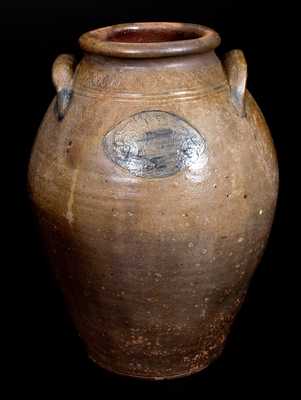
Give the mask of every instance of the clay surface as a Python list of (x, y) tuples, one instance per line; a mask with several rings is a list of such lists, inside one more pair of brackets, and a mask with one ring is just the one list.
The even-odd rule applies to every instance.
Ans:
[(54, 79), (58, 94), (49, 107), (40, 127), (32, 153), (29, 169), (29, 190), (53, 267), (74, 322), (91, 358), (99, 365), (117, 373), (144, 378), (160, 379), (186, 375), (202, 370), (220, 354), (234, 318), (243, 300), (251, 277), (259, 262), (269, 235), (275, 209), (278, 186), (278, 173), (276, 155), (268, 128), (260, 110), (246, 88), (246, 63), (240, 51), (229, 52), (223, 65), (213, 50), (219, 43), (219, 36), (208, 28), (189, 24), (143, 23), (104, 28), (84, 35), (79, 42), (85, 52), (75, 69), (73, 57), (62, 57), (54, 66)]

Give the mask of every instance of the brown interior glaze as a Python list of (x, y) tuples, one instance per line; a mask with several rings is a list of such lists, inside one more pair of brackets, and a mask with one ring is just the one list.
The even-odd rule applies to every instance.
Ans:
[(213, 30), (204, 26), (194, 24), (178, 23), (154, 22), (148, 22), (146, 23), (139, 23), (115, 25), (91, 31), (84, 34), (80, 37), (80, 45), (83, 50), (90, 53), (123, 58), (149, 58), (173, 56), (201, 53), (207, 52), (217, 47), (220, 42), (220, 36)]
[(113, 31), (107, 38), (108, 41), (116, 42), (135, 43), (148, 43), (167, 42), (183, 40), (195, 39), (202, 36), (202, 34), (194, 32), (178, 31), (174, 31), (155, 29), (157, 30), (145, 29), (133, 30), (127, 29), (119, 31)]

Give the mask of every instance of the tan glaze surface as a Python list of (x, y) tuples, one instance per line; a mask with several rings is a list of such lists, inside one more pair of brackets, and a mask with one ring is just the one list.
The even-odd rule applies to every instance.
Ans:
[[(278, 176), (276, 156), (268, 128), (258, 107), (249, 93), (245, 92), (246, 64), (241, 51), (230, 52), (226, 57), (225, 70), (214, 52), (215, 45), (203, 41), (198, 53), (188, 45), (186, 54), (181, 40), (181, 56), (171, 56), (163, 52), (167, 42), (161, 43), (156, 35), (158, 24), (142, 24), (140, 37), (138, 24), (135, 32), (136, 42), (131, 44), (134, 35), (127, 36), (128, 26), (106, 28), (111, 36), (119, 39), (124, 28), (123, 42), (98, 42), (94, 32), (96, 43), (81, 42), (86, 51), (73, 76), (66, 80), (66, 71), (73, 71), (69, 57), (62, 72), (62, 81), (72, 84), (72, 96), (67, 99), (68, 106), (58, 115), (58, 99), (54, 99), (43, 120), (33, 149), (29, 172), (29, 188), (50, 258), (76, 326), (92, 359), (99, 365), (114, 372), (137, 377), (159, 379), (187, 375), (204, 369), (220, 354), (234, 318), (243, 300), (251, 277), (262, 255), (270, 230), (277, 198)], [(121, 58), (124, 41), (145, 53), (143, 36), (152, 38), (155, 58), (129, 58), (129, 46)], [(160, 160), (166, 160), (170, 169), (158, 164), (143, 177), (144, 165), (154, 161), (153, 150), (160, 149)], [(180, 37), (193, 30), (192, 25), (176, 24)], [(177, 40), (169, 42), (169, 49), (180, 48)], [(60, 73), (56, 73), (56, 87), (60, 87)], [(112, 153), (105, 151), (105, 142), (112, 146)], [(130, 150), (125, 154), (125, 136)], [(195, 36), (204, 27), (195, 27)], [(182, 163), (174, 162), (173, 157), (180, 157)], [(195, 143), (196, 131), (202, 139)], [(167, 22), (160, 29), (168, 32)], [(111, 57), (106, 54), (112, 44)]]

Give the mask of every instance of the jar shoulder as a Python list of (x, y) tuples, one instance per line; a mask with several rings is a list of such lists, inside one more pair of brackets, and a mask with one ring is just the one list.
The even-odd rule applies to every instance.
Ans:
[[(161, 198), (172, 197), (182, 199), (193, 196), (201, 197), (209, 203), (218, 199), (222, 202), (224, 197), (217, 197), (216, 185), (222, 192), (240, 193), (243, 197), (245, 191), (263, 192), (274, 200), (278, 189), (278, 171), (276, 154), (269, 130), (262, 114), (252, 96), (248, 92), (246, 102), (246, 117), (242, 118), (237, 115), (229, 99), (228, 92), (224, 90), (198, 99), (167, 102), (146, 102), (118, 101), (111, 97), (94, 98), (75, 94), (69, 109), (64, 119), (60, 122), (55, 115), (55, 99), (51, 104), (41, 125), (32, 154), (29, 171), (30, 191), (44, 197), (46, 193), (61, 193), (58, 202), (66, 203), (76, 175), (78, 189), (90, 195), (91, 198), (130, 197), (137, 199), (147, 193), (162, 191), (166, 194)], [(153, 129), (162, 128), (164, 124), (176, 134), (171, 134), (170, 139), (178, 145), (182, 141), (175, 141), (175, 135), (182, 135), (183, 129), (189, 126), (202, 137), (202, 163), (196, 168), (187, 167), (173, 175), (157, 179), (149, 179), (137, 176), (129, 169), (123, 168), (110, 158), (105, 150), (104, 142), (109, 133), (117, 129), (119, 139), (123, 135), (134, 135), (133, 142), (141, 140)], [(169, 139), (166, 137), (157, 144), (164, 147)], [(149, 151), (159, 150), (153, 146)], [(149, 149), (143, 148), (147, 156)], [(176, 116), (176, 120), (168, 116)], [(174, 147), (176, 153), (178, 149)]]

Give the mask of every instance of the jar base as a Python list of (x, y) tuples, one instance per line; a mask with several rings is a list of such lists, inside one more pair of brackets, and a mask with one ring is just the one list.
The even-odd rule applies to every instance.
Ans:
[(184, 371), (180, 373), (168, 375), (161, 376), (153, 375), (148, 375), (132, 374), (117, 370), (110, 367), (104, 365), (95, 360), (91, 355), (88, 355), (89, 359), (95, 364), (99, 367), (109, 372), (120, 376), (138, 379), (153, 381), (169, 380), (183, 378), (190, 376), (194, 374), (199, 373), (207, 368), (208, 368), (211, 363), (211, 362), (201, 366), (192, 368), (192, 369)]

